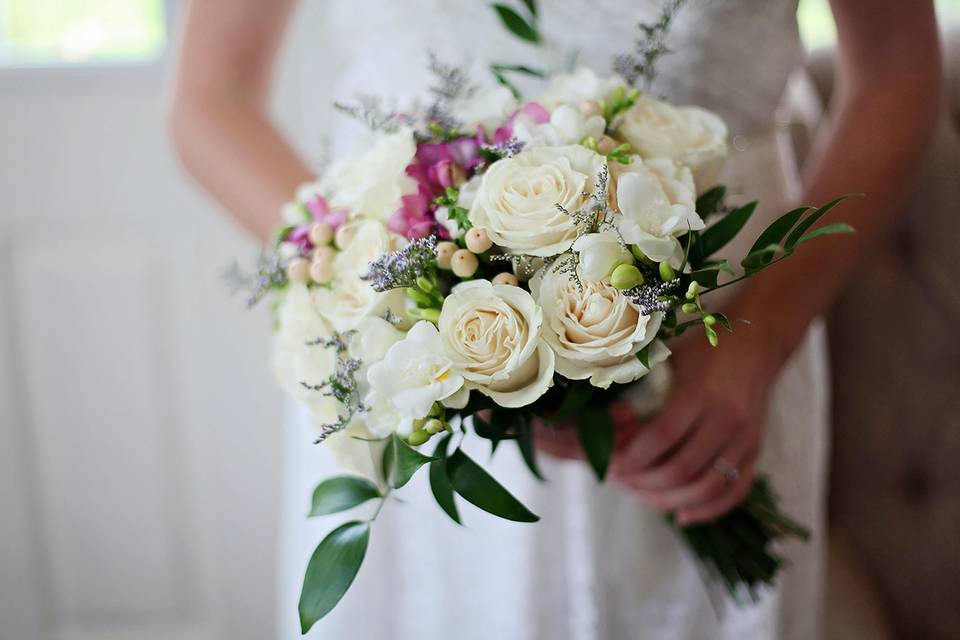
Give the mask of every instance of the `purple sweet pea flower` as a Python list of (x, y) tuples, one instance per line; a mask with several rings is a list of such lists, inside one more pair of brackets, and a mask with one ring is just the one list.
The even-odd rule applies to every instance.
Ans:
[(387, 225), (388, 229), (409, 239), (429, 237), (434, 232), (437, 226), (429, 208), (432, 198), (427, 186), (421, 183), (417, 193), (408, 195), (402, 197), (402, 206), (393, 213), (388, 220)]

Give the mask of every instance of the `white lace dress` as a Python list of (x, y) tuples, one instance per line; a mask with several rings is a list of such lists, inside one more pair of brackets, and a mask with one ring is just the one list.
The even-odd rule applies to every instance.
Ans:
[[(761, 466), (782, 498), (783, 507), (814, 530), (811, 544), (791, 544), (785, 549), (793, 565), (757, 606), (730, 608), (719, 618), (692, 558), (661, 518), (615, 486), (598, 484), (583, 464), (542, 461), (548, 484), (535, 482), (511, 447), (501, 447), (492, 463), (493, 474), (543, 519), (534, 525), (505, 522), (463, 504), (464, 529), (455, 525), (434, 504), (423, 473), (402, 491), (403, 504), (388, 504), (375, 524), (366, 561), (354, 586), (332, 613), (318, 623), (308, 637), (338, 639), (512, 639), (577, 640), (647, 638), (659, 640), (730, 639), (817, 639), (819, 627), (824, 471), (827, 422), (826, 367), (822, 330), (816, 326), (778, 379), (772, 398)], [(298, 29), (302, 68), (336, 70), (334, 84), (304, 94), (307, 139), (330, 135), (339, 154), (353, 146), (364, 132), (350, 121), (321, 119), (316, 100), (373, 93), (403, 100), (422, 95), (430, 80), (426, 70), (428, 48), (450, 62), (472, 61), (478, 70), (492, 62), (546, 63), (569, 48), (580, 49), (580, 60), (598, 70), (609, 70), (612, 56), (631, 47), (637, 22), (657, 14), (659, 1), (542, 0), (541, 28), (549, 44), (544, 52), (507, 34), (486, 2), (441, 0), (326, 0), (306, 5)], [(718, 112), (730, 126), (733, 148), (725, 181), (735, 193), (761, 198), (762, 219), (784, 211), (794, 180), (776, 133), (775, 108), (801, 52), (795, 22), (796, 0), (690, 0), (679, 15), (668, 44), (676, 52), (663, 60), (656, 90), (676, 102), (700, 104)], [(311, 446), (311, 429), (300, 410), (290, 409), (280, 545), (279, 638), (299, 638), (296, 605), (304, 570), (314, 545), (345, 516), (305, 519), (310, 494), (317, 481), (336, 472), (321, 447)], [(486, 441), (473, 448), (475, 458), (488, 460)]]

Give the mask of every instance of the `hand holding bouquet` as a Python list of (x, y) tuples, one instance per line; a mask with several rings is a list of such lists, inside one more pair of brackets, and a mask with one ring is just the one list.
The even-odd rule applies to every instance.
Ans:
[[(349, 109), (375, 126), (374, 142), (356, 157), (331, 168), (317, 183), (305, 186), (285, 213), (288, 224), (277, 235), (273, 254), (262, 259), (250, 301), (277, 292), (276, 374), (289, 393), (308, 405), (322, 441), (352, 473), (323, 481), (315, 491), (311, 516), (343, 511), (374, 499), (383, 505), (424, 466), (437, 504), (453, 520), (460, 523), (459, 498), (506, 520), (534, 522), (538, 517), (460, 448), (465, 437), (515, 443), (533, 474), (539, 475), (533, 438), (534, 424), (572, 423), (586, 459), (600, 480), (605, 477), (615, 444), (609, 405), (624, 396), (651, 412), (663, 390), (671, 340), (692, 329), (715, 347), (732, 321), (709, 307), (710, 294), (775, 264), (818, 235), (851, 231), (846, 225), (814, 226), (839, 200), (818, 208), (802, 207), (784, 214), (762, 232), (736, 267), (717, 253), (744, 228), (757, 203), (728, 208), (723, 187), (713, 185), (727, 151), (726, 128), (718, 116), (696, 107), (678, 107), (636, 90), (620, 76), (601, 77), (586, 68), (552, 76), (541, 96), (522, 101), (510, 87), (470, 88), (459, 71), (433, 62), (440, 83), (431, 106), (419, 114), (382, 114), (368, 105)], [(737, 597), (754, 595), (759, 587), (774, 580), (782, 562), (772, 546), (779, 538), (805, 536), (804, 528), (779, 511), (770, 488), (759, 478), (743, 503), (713, 523), (677, 528), (708, 572)], [(317, 547), (307, 570), (299, 608), (304, 631), (336, 605), (358, 571), (368, 543), (372, 520), (353, 520), (332, 531)]]

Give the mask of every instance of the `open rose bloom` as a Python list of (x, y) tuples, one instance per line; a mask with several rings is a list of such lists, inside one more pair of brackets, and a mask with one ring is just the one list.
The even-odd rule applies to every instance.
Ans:
[[(347, 473), (323, 482), (314, 497), (314, 514), (348, 509), (368, 500), (386, 501), (424, 466), (440, 508), (459, 523), (459, 499), (503, 518), (530, 523), (538, 518), (463, 452), (459, 445), (465, 437), (516, 443), (535, 473), (534, 429), (576, 429), (588, 463), (603, 480), (615, 439), (608, 405), (624, 393), (649, 414), (664, 389), (672, 339), (691, 329), (715, 346), (730, 321), (707, 308), (710, 293), (788, 256), (817, 233), (809, 229), (834, 205), (790, 211), (767, 229), (737, 264), (716, 255), (743, 228), (755, 205), (726, 207), (723, 187), (713, 184), (727, 152), (727, 131), (720, 117), (694, 106), (676, 106), (634, 89), (624, 79), (581, 68), (547, 78), (543, 93), (522, 100), (507, 87), (456, 87), (422, 113), (366, 114), (377, 126), (372, 143), (301, 189), (284, 213), (287, 225), (277, 235), (274, 255), (263, 262), (258, 278), (259, 293), (276, 293), (277, 340), (273, 365), (281, 385), (310, 410), (320, 443), (331, 448)], [(341, 566), (347, 550), (362, 559), (369, 523), (355, 520), (332, 532), (320, 545), (308, 571), (300, 608), (305, 630), (334, 606), (318, 585), (339, 581), (345, 591), (360, 564)], [(762, 479), (748, 499), (766, 501), (774, 526), (743, 506), (737, 511), (756, 525), (752, 558), (779, 562), (769, 546), (780, 536), (802, 535), (803, 530), (777, 511)], [(776, 570), (762, 575), (701, 547), (695, 550), (735, 596), (773, 580)], [(723, 518), (708, 526), (726, 532)]]

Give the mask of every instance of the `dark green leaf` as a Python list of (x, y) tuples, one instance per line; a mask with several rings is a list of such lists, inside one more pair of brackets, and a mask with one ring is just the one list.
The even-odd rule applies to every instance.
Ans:
[(498, 15), (506, 28), (515, 35), (520, 38), (529, 42), (536, 44), (540, 42), (540, 36), (536, 29), (532, 26), (512, 8), (503, 4), (492, 4), (493, 8), (497, 11)]
[(819, 208), (799, 222), (787, 238), (784, 244), (788, 251), (793, 249), (808, 230), (828, 212), (849, 196), (842, 196), (834, 200)]
[(559, 408), (553, 418), (557, 421), (570, 417), (579, 412), (581, 408), (587, 404), (593, 393), (593, 387), (587, 384), (573, 384), (567, 391)]
[(325, 537), (316, 548), (308, 564), (298, 607), (302, 633), (306, 634), (313, 625), (333, 609), (353, 582), (364, 558), (369, 540), (369, 522), (354, 521), (343, 524)]
[(854, 233), (855, 229), (850, 225), (843, 223), (835, 223), (820, 227), (802, 236), (795, 244), (795, 248), (810, 240), (821, 236), (828, 235)]
[(329, 514), (349, 509), (359, 505), (369, 500), (380, 497), (380, 492), (374, 484), (365, 478), (357, 476), (337, 476), (323, 481), (315, 488), (312, 499), (312, 506), (309, 517)]
[(705, 219), (711, 214), (717, 211), (720, 207), (726, 194), (726, 186), (719, 185), (710, 189), (698, 197), (696, 201), (696, 211), (701, 218)]
[(435, 460), (430, 463), (429, 472), (430, 487), (436, 502), (451, 519), (458, 524), (462, 524), (457, 507), (452, 486), (447, 477), (445, 467), (447, 450), (451, 436), (446, 434), (439, 441), (433, 453)]
[(651, 342), (641, 349), (636, 355), (637, 358), (644, 367), (649, 370), (650, 369), (649, 356), (650, 348), (653, 343)]
[(728, 244), (741, 230), (755, 211), (758, 202), (755, 201), (731, 211), (700, 234), (698, 251), (702, 260), (708, 258)]
[(581, 446), (588, 461), (600, 481), (605, 477), (614, 448), (614, 427), (612, 418), (606, 407), (591, 406), (586, 408), (576, 415), (574, 420)]
[(716, 312), (711, 313), (717, 320), (727, 331), (731, 332), (733, 331), (732, 326), (730, 321), (725, 314)]
[(382, 463), (384, 477), (389, 485), (395, 488), (399, 488), (405, 485), (419, 468), (427, 462), (431, 462), (434, 458), (424, 455), (409, 445), (394, 433), (384, 450)]
[(536, 0), (523, 0), (525, 5), (533, 17), (536, 18), (538, 14), (537, 3), (536, 5)]
[(546, 72), (524, 65), (500, 64), (491, 64), (492, 68), (499, 72), (514, 72), (532, 76), (538, 78), (542, 79), (547, 77)]
[(762, 249), (771, 245), (780, 243), (797, 222), (810, 207), (800, 207), (786, 213), (778, 218), (763, 231), (747, 254), (753, 254)]
[(505, 519), (522, 522), (536, 522), (540, 518), (531, 512), (492, 477), (462, 451), (458, 449), (447, 459), (446, 469), (448, 477), (456, 493), (482, 510)]
[(545, 479), (539, 469), (536, 458), (536, 452), (533, 440), (533, 429), (531, 418), (528, 414), (521, 413), (517, 413), (514, 422), (514, 430), (517, 444), (523, 459), (528, 468), (535, 477), (542, 481)]
[(779, 253), (785, 253), (784, 246), (777, 244), (772, 244), (752, 252), (745, 257), (741, 264), (745, 269), (749, 273), (759, 270), (771, 262), (774, 257)]
[(734, 272), (729, 262), (725, 260), (721, 262), (706, 266), (691, 273), (691, 278), (703, 286), (711, 289), (716, 287), (718, 276), (721, 271), (731, 274), (735, 273)]

